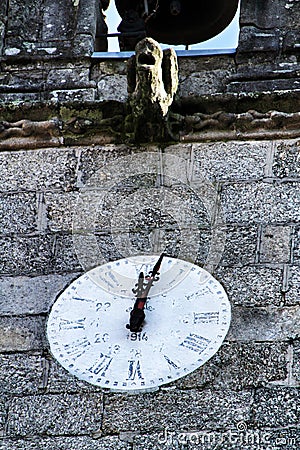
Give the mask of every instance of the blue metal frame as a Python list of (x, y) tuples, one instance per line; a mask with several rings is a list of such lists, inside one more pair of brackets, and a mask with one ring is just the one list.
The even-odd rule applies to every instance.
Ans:
[[(221, 55), (236, 54), (236, 48), (230, 48), (228, 49), (220, 49), (186, 50), (175, 50), (178, 57), (189, 57), (206, 56)], [(91, 57), (94, 59), (126, 59), (132, 56), (135, 52), (94, 52)]]

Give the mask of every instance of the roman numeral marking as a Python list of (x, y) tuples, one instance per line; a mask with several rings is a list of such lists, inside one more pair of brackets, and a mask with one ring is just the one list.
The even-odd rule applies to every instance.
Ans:
[(196, 334), (190, 333), (190, 335), (186, 337), (182, 343), (181, 342), (180, 346), (187, 348), (200, 354), (201, 353), (207, 348), (211, 341), (201, 336)]
[(92, 303), (95, 301), (91, 299), (87, 299), (82, 297), (73, 297), (74, 300), (85, 302)]
[(136, 378), (141, 380), (145, 379), (144, 378), (142, 374), (140, 362), (139, 360), (129, 360), (128, 363), (129, 363), (128, 370), (127, 380), (135, 380)]
[(179, 368), (180, 370), (180, 366), (179, 366), (166, 355), (164, 355), (164, 357), (167, 362), (170, 366), (170, 367), (178, 370)]
[(60, 318), (59, 330), (62, 331), (66, 331), (76, 329), (85, 329), (85, 323), (86, 318), (84, 318), (72, 321), (70, 320)]
[(194, 324), (219, 324), (219, 313), (218, 311), (216, 312), (194, 312)]
[(72, 357), (72, 359), (76, 359), (84, 354), (86, 350), (90, 345), (90, 343), (86, 337), (82, 338), (84, 339), (79, 339), (69, 344), (64, 344), (64, 348), (68, 356)]
[(90, 372), (95, 374), (104, 377), (113, 359), (111, 356), (107, 355), (105, 355), (101, 353), (99, 359), (88, 369), (89, 371)]

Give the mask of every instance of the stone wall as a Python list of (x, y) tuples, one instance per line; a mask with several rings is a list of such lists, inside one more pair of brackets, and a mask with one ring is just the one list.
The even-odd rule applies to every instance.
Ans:
[[(172, 109), (179, 119), (177, 140), (137, 144), (126, 131), (127, 105), (126, 60), (91, 60), (95, 31), (95, 0), (65, 1), (29, 1), (21, 8), (18, 1), (6, 0), (0, 7), (0, 236), (0, 450), (95, 450), (124, 449), (133, 450), (170, 449), (298, 449), (300, 445), (299, 413), (300, 357), (300, 265), (300, 229), (299, 24), (300, 4), (298, 0), (281, 1), (242, 0), (240, 41), (236, 55), (179, 59), (180, 87)], [(95, 177), (102, 180), (117, 166), (124, 171), (124, 179), (115, 192), (115, 203), (106, 204), (99, 215), (95, 232), (104, 262), (124, 255), (113, 238), (109, 220), (115, 217), (116, 201), (122, 205), (131, 189), (152, 188), (153, 179), (142, 180), (122, 167), (123, 162), (140, 160), (141, 156), (158, 167), (162, 187), (178, 194), (178, 209), (186, 202), (192, 214), (182, 218), (182, 229), (188, 231), (193, 221), (201, 232), (201, 239), (197, 242), (195, 258), (198, 264), (208, 266), (227, 291), (232, 307), (233, 318), (226, 340), (215, 356), (197, 371), (155, 392), (136, 396), (106, 392), (78, 380), (67, 373), (51, 356), (46, 336), (46, 321), (52, 304), (65, 287), (85, 270), (73, 244), (72, 225), (79, 212), (77, 202), (86, 183)], [(137, 251), (152, 250), (149, 236), (158, 223), (176, 256), (177, 223), (170, 211), (161, 216), (154, 211), (150, 225), (145, 222), (132, 223), (131, 240)], [(223, 238), (215, 252), (211, 237), (215, 231)], [(121, 223), (118, 242), (124, 242), (126, 230)]]
[[(55, 0), (51, 1), (31, 0), (21, 7), (17, 0), (12, 1), (4, 0), (0, 7), (0, 53), (1, 57), (0, 78), (0, 102), (14, 101), (47, 101), (53, 103), (68, 101), (123, 101), (127, 97), (125, 69), (122, 59), (117, 62), (91, 60), (94, 44), (96, 25), (96, 0)], [(232, 56), (205, 57), (180, 61), (180, 98), (187, 101), (196, 96), (226, 94), (232, 97), (259, 92), (286, 91), (292, 89), (299, 89), (299, 54), (300, 36), (299, 1), (241, 0), (240, 36), (237, 54)]]
[[(99, 170), (104, 171), (118, 158), (147, 152), (147, 148), (108, 145), (104, 146), (51, 148), (2, 152), (0, 156), (1, 174), (1, 276), (0, 280), (1, 330), (1, 412), (2, 416), (0, 449), (92, 449), (211, 448), (211, 443), (195, 445), (203, 439), (227, 440), (224, 448), (242, 448), (235, 439), (243, 440), (243, 448), (297, 448), (299, 444), (299, 312), (299, 265), (300, 225), (299, 140), (274, 140), (276, 141), (220, 142), (169, 145), (163, 149), (157, 146), (150, 148), (159, 160), (163, 154), (183, 158), (187, 165), (190, 187), (195, 188), (203, 178), (215, 188), (216, 196), (211, 198), (213, 208), (220, 204), (224, 215), (222, 231), (227, 241), (214, 275), (227, 290), (233, 311), (232, 325), (223, 347), (206, 365), (190, 375), (155, 393), (143, 394), (138, 397), (106, 393), (71, 376), (54, 361), (50, 354), (45, 334), (45, 327), (48, 311), (58, 294), (83, 271), (72, 245), (71, 224), (82, 182)], [(128, 193), (125, 180), (122, 200)], [(120, 256), (116, 247), (110, 258)], [(170, 168), (166, 167), (164, 172), (170, 174)], [(257, 445), (250, 446), (252, 438)], [(164, 443), (166, 435), (169, 443)]]

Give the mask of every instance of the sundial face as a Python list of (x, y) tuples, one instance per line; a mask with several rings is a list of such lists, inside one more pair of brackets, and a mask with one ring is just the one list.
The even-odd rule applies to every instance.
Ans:
[(108, 263), (91, 270), (74, 281), (58, 298), (52, 308), (48, 321), (47, 332), (52, 354), (64, 368), (79, 378), (97, 386), (116, 391), (144, 392), (157, 389), (161, 385), (169, 383), (193, 371), (202, 365), (214, 355), (221, 345), (228, 331), (231, 316), (230, 305), (226, 294), (220, 283), (202, 268), (185, 261), (169, 257), (164, 258), (161, 266), (159, 280), (153, 284), (145, 306), (145, 319), (140, 332), (132, 332), (126, 328), (135, 299), (132, 289), (136, 283), (140, 272), (148, 273), (157, 259), (157, 255), (148, 255), (126, 258)]

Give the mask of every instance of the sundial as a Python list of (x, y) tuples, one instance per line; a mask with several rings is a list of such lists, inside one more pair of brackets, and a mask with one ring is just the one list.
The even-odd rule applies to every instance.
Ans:
[(230, 305), (226, 293), (221, 285), (209, 272), (189, 262), (162, 254), (162, 255), (139, 255), (107, 263), (88, 271), (70, 284), (54, 303), (48, 319), (47, 332), (52, 354), (65, 369), (80, 379), (111, 391), (144, 392), (155, 390), (160, 386), (174, 381), (194, 371), (210, 359), (220, 347), (228, 331), (231, 315)]

